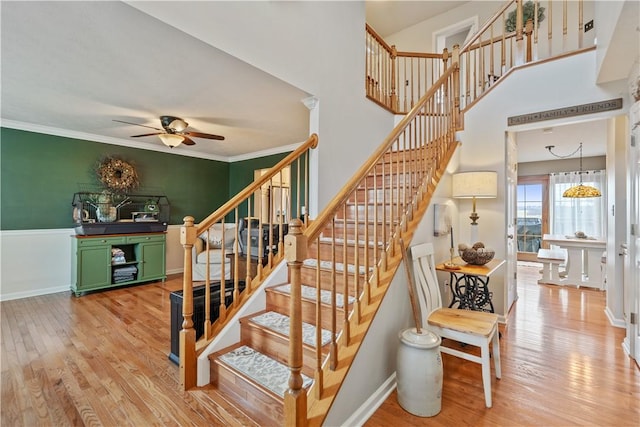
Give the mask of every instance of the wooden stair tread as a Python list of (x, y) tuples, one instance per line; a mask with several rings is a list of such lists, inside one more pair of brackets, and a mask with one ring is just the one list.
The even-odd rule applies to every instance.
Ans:
[(449, 329), (453, 329), (461, 332), (470, 333), (482, 336), (488, 336), (493, 329), (497, 327), (498, 318), (497, 314), (484, 312), (459, 309), (445, 308), (434, 310), (428, 317), (428, 323), (431, 325)]
[[(304, 285), (302, 285), (302, 298), (313, 301), (317, 301), (317, 291), (315, 287)], [(321, 293), (320, 298), (322, 304), (331, 305), (331, 299), (332, 291), (321, 289)], [(291, 285), (287, 283), (288, 284), (278, 285), (267, 289), (286, 294), (290, 294)], [(336, 305), (339, 309), (344, 307), (344, 298), (342, 293), (336, 293)], [(348, 304), (353, 304), (355, 301), (355, 297), (349, 295), (348, 300)]]
[[(261, 327), (277, 333), (288, 339), (290, 333), (289, 318), (290, 317), (274, 311), (263, 311), (256, 315), (250, 317), (247, 320)], [(310, 323), (302, 322), (302, 335), (303, 343), (314, 348), (316, 347), (316, 327)], [(331, 332), (322, 328), (321, 333), (321, 347), (331, 342)]]
[[(225, 353), (220, 355), (216, 358), (217, 362), (225, 365), (234, 371), (248, 378), (253, 382), (263, 387), (280, 398), (284, 398), (284, 394), (288, 388), (288, 381), (290, 372), (288, 367), (272, 358), (245, 345), (241, 345)], [(313, 380), (307, 376), (301, 373), (303, 381), (303, 388), (307, 388), (312, 384)]]

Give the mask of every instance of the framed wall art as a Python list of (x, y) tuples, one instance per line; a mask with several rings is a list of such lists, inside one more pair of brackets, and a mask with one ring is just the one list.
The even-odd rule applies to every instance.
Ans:
[(434, 236), (445, 236), (449, 234), (451, 229), (451, 224), (452, 224), (450, 211), (449, 209), (449, 205), (445, 204), (434, 204)]

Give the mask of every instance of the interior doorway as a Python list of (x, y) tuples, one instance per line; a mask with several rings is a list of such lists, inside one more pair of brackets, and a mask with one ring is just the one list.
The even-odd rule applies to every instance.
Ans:
[[(475, 16), (464, 20), (434, 32), (432, 44), (435, 48), (435, 52), (442, 53), (446, 47), (451, 54), (454, 45), (458, 44), (462, 48), (467, 41), (475, 34), (478, 28), (478, 18)], [(461, 97), (460, 102), (460, 107), (463, 108), (466, 104), (466, 99), (462, 94), (467, 93), (467, 80), (462, 78), (460, 90)]]
[[(290, 188), (291, 183), (289, 166), (282, 169), (283, 170), (262, 186), (259, 190), (254, 193), (253, 208), (252, 217), (260, 219), (262, 223), (269, 224), (289, 224), (291, 211)], [(271, 169), (259, 169), (254, 171), (254, 179), (258, 179)]]

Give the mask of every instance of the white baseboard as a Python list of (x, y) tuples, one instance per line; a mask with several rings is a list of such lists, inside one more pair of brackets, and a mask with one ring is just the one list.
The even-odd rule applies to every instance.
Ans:
[(621, 345), (626, 355), (632, 358), (633, 359), (634, 358), (632, 354), (631, 353), (631, 349), (630, 347), (629, 336), (625, 337)]
[(626, 328), (626, 324), (624, 320), (625, 319), (619, 319), (615, 317), (609, 308), (610, 307), (606, 307), (604, 311), (611, 325), (615, 327), (622, 328)]
[(0, 294), (0, 301), (6, 301), (37, 296), (45, 295), (50, 294), (62, 292), (67, 292), (71, 293), (70, 284), (65, 286), (58, 286), (46, 288), (42, 288), (31, 290), (6, 294)]
[(389, 396), (397, 386), (396, 375), (395, 372), (357, 409), (347, 420), (346, 419), (343, 425), (348, 426), (361, 427), (383, 403)]

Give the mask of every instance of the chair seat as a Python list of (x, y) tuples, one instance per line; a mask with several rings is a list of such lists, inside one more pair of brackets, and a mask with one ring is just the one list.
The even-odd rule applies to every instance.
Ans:
[(427, 319), (429, 324), (435, 326), (455, 330), (459, 332), (472, 334), (487, 337), (495, 330), (498, 320), (498, 316), (493, 313), (447, 308), (441, 308), (432, 312)]

